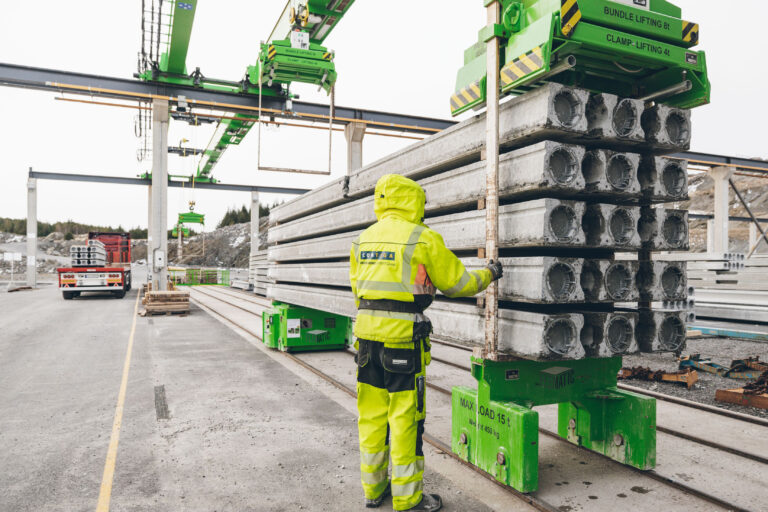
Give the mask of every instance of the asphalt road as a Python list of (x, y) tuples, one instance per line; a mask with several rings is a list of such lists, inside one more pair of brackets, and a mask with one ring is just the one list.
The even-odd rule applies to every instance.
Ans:
[[(93, 511), (107, 497), (112, 511), (294, 511), (363, 510), (355, 414), (195, 306), (190, 316), (135, 317), (136, 289), (122, 299), (94, 296), (65, 301), (56, 289), (48, 288), (0, 295), (0, 511)], [(137, 318), (118, 441), (113, 429), (133, 319)], [(489, 510), (466, 495), (457, 494), (445, 510)], [(104, 488), (109, 446), (115, 449), (113, 486)], [(430, 473), (426, 480), (431, 489), (451, 487), (441, 475)]]

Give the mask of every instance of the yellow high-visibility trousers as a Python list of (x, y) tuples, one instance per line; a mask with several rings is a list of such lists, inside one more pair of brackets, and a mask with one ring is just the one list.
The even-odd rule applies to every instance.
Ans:
[(358, 367), (357, 400), (359, 415), (358, 423), (361, 459), (361, 479), (366, 498), (377, 499), (387, 487), (389, 459), (392, 460), (391, 488), (394, 510), (405, 510), (418, 504), (422, 500), (424, 463), (422, 436), (424, 432), (424, 420), (426, 416), (425, 375), (429, 358), (429, 343), (427, 339), (413, 343), (388, 344), (366, 340), (358, 340)]

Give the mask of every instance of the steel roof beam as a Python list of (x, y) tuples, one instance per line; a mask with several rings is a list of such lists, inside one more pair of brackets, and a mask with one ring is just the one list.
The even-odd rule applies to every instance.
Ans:
[[(230, 112), (244, 112), (253, 113), (258, 106), (258, 95), (235, 93), (125, 78), (119, 78), (10, 64), (0, 62), (0, 85), (50, 91), (127, 100), (148, 100), (154, 95), (171, 98), (170, 103), (175, 106), (177, 97), (184, 96), (195, 107), (194, 101), (215, 103), (215, 110)], [(454, 125), (454, 121), (425, 117), (335, 106), (335, 117), (340, 118), (337, 123), (345, 125), (354, 120), (371, 123), (370, 128), (411, 133), (431, 134)], [(326, 116), (330, 110), (326, 104), (292, 101), (292, 112), (268, 113), (272, 116), (291, 118), (293, 113)], [(284, 111), (285, 101), (281, 98), (262, 96), (262, 108)], [(61, 85), (71, 85), (90, 89), (69, 89)], [(205, 109), (211, 105), (202, 105)]]
[[(129, 185), (150, 186), (152, 183), (150, 179), (94, 175), (29, 171), (29, 178), (35, 178), (43, 180), (69, 181), (121, 185)], [(308, 189), (247, 185), (216, 183), (218, 184), (196, 182), (193, 187), (197, 189), (223, 191), (252, 192), (298, 195), (304, 194)], [(177, 181), (169, 180), (168, 186), (176, 188), (190, 188), (193, 184), (188, 181)]]
[(719, 165), (768, 173), (768, 160), (752, 159), (706, 153), (690, 152), (683, 152), (669, 155), (669, 157), (687, 160), (694, 164), (699, 164), (715, 166)]

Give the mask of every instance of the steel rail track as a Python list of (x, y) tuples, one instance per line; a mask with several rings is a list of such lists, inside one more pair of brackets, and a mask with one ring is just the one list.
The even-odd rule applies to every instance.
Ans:
[[(452, 452), (451, 447), (430, 435), (425, 433), (422, 439), (438, 450), (472, 470), (510, 494), (523, 501), (542, 512), (559, 512), (559, 509), (534, 496), (520, 492), (509, 486), (497, 481), (494, 477), (475, 466), (465, 461)], [(356, 398), (357, 392), (293, 354), (277, 351), (283, 355), (352, 397)], [(225, 321), (233, 325), (259, 340), (263, 339), (261, 335), (231, 319), (221, 312), (207, 305), (197, 302), (203, 307)], [(221, 301), (235, 307), (241, 308), (215, 296), (203, 292), (202, 294)], [(347, 352), (352, 356), (352, 352)]]
[[(639, 474), (648, 476), (654, 480), (671, 487), (725, 509), (740, 512), (750, 512), (749, 510), (705, 492), (687, 485), (677, 480), (658, 473), (654, 470), (642, 470), (622, 464), (608, 457), (571, 443), (554, 432), (539, 427), (539, 432), (553, 439), (590, 453), (596, 454)], [(435, 447), (498, 485), (512, 494), (520, 498), (540, 510), (552, 511), (559, 510), (529, 494), (520, 493), (513, 488), (499, 482), (491, 475), (459, 458), (446, 444), (425, 434), (424, 439)], [(335, 386), (355, 397), (355, 392), (340, 382), (293, 354), (280, 352)], [(226, 321), (236, 326), (261, 341), (261, 333), (256, 333), (232, 320), (225, 315), (209, 306), (204, 306)], [(229, 305), (258, 316), (254, 311), (248, 310), (214, 295), (203, 293), (203, 294)], [(452, 391), (428, 382), (427, 386), (443, 394), (450, 396)], [(716, 446), (715, 448), (740, 456), (740, 453), (734, 453), (727, 447)], [(346, 349), (345, 353), (354, 356), (354, 352)], [(686, 439), (698, 443), (697, 439)], [(451, 344), (458, 348), (467, 348)], [(439, 341), (435, 341), (439, 344), (446, 344)]]
[[(691, 408), (696, 409), (758, 425), (768, 427), (768, 419), (762, 418), (741, 413), (668, 395), (624, 384), (618, 384), (617, 388), (652, 397), (664, 401)], [(472, 348), (457, 344), (430, 338), (431, 342), (465, 351), (472, 352)], [(456, 363), (438, 359), (433, 356), (433, 360), (437, 360), (446, 364), (464, 369), (469, 370), (469, 367), (460, 365)]]
[[(763, 464), (768, 465), (768, 457), (766, 457), (741, 450), (706, 439), (662, 426), (657, 425), (656, 430), (660, 432), (737, 456)], [(465, 371), (469, 371), (471, 367), (440, 358), (433, 355), (431, 360)], [(218, 297), (213, 294), (207, 293), (196, 287), (195, 290), (215, 299), (219, 300), (251, 314), (256, 314), (253, 311)], [(223, 293), (233, 298), (260, 305), (264, 307), (268, 307), (268, 305), (251, 300), (249, 297), (236, 297), (235, 294)], [(472, 351), (468, 347), (444, 342), (437, 340), (430, 340), (434, 343), (442, 344), (468, 351)], [(435, 385), (428, 382), (427, 386), (432, 388), (440, 392), (450, 395), (450, 391)], [(550, 431), (541, 430), (546, 434), (552, 434)], [(354, 352), (348, 351), (353, 356)]]
[[(206, 287), (205, 290), (217, 292), (223, 295), (243, 300), (264, 307), (272, 307), (272, 301), (263, 297), (241, 292), (229, 292), (230, 288), (214, 287)], [(194, 287), (195, 290), (199, 291), (203, 291), (203, 288)]]

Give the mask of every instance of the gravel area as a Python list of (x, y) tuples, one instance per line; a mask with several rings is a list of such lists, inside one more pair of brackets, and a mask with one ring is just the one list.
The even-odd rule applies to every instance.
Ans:
[[(629, 385), (730, 410), (768, 419), (768, 410), (760, 409), (715, 401), (715, 390), (720, 389), (735, 389), (741, 387), (749, 381), (723, 378), (697, 369), (699, 379), (691, 390), (684, 385), (664, 382), (652, 382), (637, 380), (628, 380), (620, 381)], [(682, 356), (699, 353), (704, 358), (710, 358), (713, 362), (729, 366), (732, 360), (746, 358), (752, 356), (759, 356), (761, 361), (768, 361), (768, 343), (722, 338), (689, 339)], [(678, 359), (672, 354), (652, 354), (644, 353), (624, 357), (624, 367), (632, 367), (639, 366), (648, 367), (652, 370), (678, 370)]]

